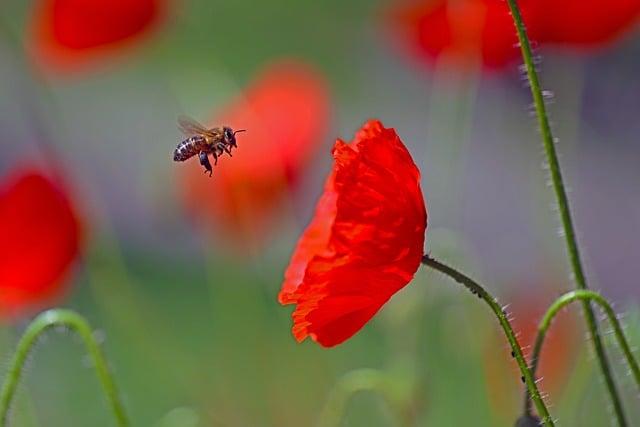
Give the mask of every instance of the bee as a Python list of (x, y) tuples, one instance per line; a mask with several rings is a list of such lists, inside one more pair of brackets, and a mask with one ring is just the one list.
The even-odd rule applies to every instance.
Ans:
[(244, 129), (234, 131), (229, 127), (225, 126), (208, 129), (204, 126), (196, 121), (188, 117), (182, 116), (178, 118), (178, 127), (188, 138), (184, 140), (176, 147), (173, 157), (174, 161), (185, 161), (198, 154), (200, 163), (205, 169), (204, 173), (208, 172), (210, 177), (212, 174), (212, 167), (208, 159), (209, 153), (214, 157), (214, 166), (217, 165), (218, 158), (225, 153), (232, 157), (231, 148), (237, 148), (236, 134), (245, 131)]

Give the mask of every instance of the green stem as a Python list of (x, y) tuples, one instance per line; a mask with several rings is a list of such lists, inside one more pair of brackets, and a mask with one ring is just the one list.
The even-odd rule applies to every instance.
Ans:
[(73, 311), (61, 309), (54, 309), (42, 313), (31, 322), (19, 342), (0, 392), (0, 426), (6, 426), (8, 421), (8, 412), (24, 369), (25, 362), (32, 348), (36, 343), (38, 338), (47, 330), (56, 326), (65, 326), (77, 333), (84, 343), (93, 361), (98, 378), (107, 397), (118, 426), (123, 427), (129, 426), (129, 421), (113, 378), (101, 349), (93, 335), (91, 327), (83, 317)]
[[(639, 389), (640, 389), (640, 368), (624, 335), (622, 327), (614, 311), (611, 306), (605, 298), (596, 292), (588, 290), (576, 290), (567, 293), (556, 299), (546, 312), (539, 325), (538, 332), (531, 357), (530, 370), (535, 377), (538, 366), (543, 343), (547, 332), (554, 318), (560, 310), (569, 304), (577, 300), (586, 301), (592, 301), (600, 305), (607, 316), (613, 328), (615, 336), (631, 370), (633, 376)], [(524, 409), (526, 414), (531, 414), (531, 401), (529, 397), (529, 391), (525, 389), (525, 404)]]
[[(516, 0), (507, 0), (515, 25), (538, 120), (544, 148), (559, 209), (568, 253), (575, 282), (578, 289), (584, 289), (588, 288), (583, 268), (567, 196), (556, 151), (553, 137), (549, 122), (543, 95), (534, 62), (531, 46), (521, 14)], [(592, 343), (609, 393), (611, 398), (619, 426), (626, 426), (627, 424), (621, 402), (597, 325), (593, 309), (588, 300), (583, 300), (582, 305)]]
[(388, 390), (389, 377), (377, 369), (364, 368), (348, 372), (339, 379), (329, 397), (326, 404), (319, 417), (318, 427), (335, 427), (339, 426), (345, 412), (347, 404), (350, 398), (357, 393), (363, 391), (373, 391), (382, 395), (389, 404), (393, 403), (393, 399)]
[(506, 314), (493, 296), (486, 291), (481, 285), (469, 277), (451, 267), (433, 259), (429, 255), (425, 255), (422, 260), (423, 264), (448, 276), (452, 279), (468, 288), (471, 292), (486, 302), (497, 317), (512, 350), (512, 355), (516, 360), (522, 375), (522, 379), (530, 393), (543, 423), (548, 427), (553, 427), (554, 423), (537, 387), (534, 377), (528, 366), (523, 354), (521, 347)]

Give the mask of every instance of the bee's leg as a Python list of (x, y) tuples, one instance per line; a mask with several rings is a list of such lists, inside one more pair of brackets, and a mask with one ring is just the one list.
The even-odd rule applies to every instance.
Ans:
[(205, 169), (204, 173), (208, 172), (210, 177), (211, 177), (212, 173), (212, 167), (209, 161), (207, 152), (203, 151), (200, 151), (199, 156), (200, 163)]
[(214, 159), (214, 166), (216, 166), (218, 162), (219, 153), (217, 153), (217, 150), (213, 150), (212, 153), (211, 153)]
[(216, 156), (220, 157), (224, 152), (224, 144), (220, 143), (219, 142), (216, 146), (214, 151)]
[(216, 157), (218, 157), (222, 155), (223, 153), (222, 144), (220, 143), (216, 143), (213, 148), (212, 150), (212, 154)]
[(228, 145), (223, 145), (222, 147), (224, 151), (228, 154), (229, 154), (230, 157), (232, 157), (232, 154), (230, 149)]

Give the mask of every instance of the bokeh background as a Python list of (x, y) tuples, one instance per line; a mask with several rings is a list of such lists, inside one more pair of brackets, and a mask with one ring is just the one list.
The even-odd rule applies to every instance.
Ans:
[[(509, 308), (524, 345), (531, 345), (538, 319), (552, 300), (572, 287), (543, 154), (506, 11), (486, 0), (400, 2), (392, 0), (340, 2), (164, 0), (77, 1), (73, 0), (8, 0), (0, 6), (0, 196), (4, 197), (27, 172), (49, 179), (73, 214), (66, 220), (34, 190), (23, 199), (25, 214), (12, 216), (1, 199), (0, 276), (8, 281), (42, 271), (27, 294), (1, 306), (0, 355), (7, 362), (21, 332), (38, 309), (54, 306), (71, 307), (88, 318), (102, 339), (134, 425), (165, 427), (228, 426), (509, 426), (521, 411), (521, 383), (515, 366), (491, 312), (457, 285), (423, 270), (358, 335), (337, 348), (324, 349), (309, 341), (298, 345), (290, 334), (290, 307), (281, 307), (275, 299), (295, 240), (309, 219), (331, 163), (330, 150), (337, 136), (348, 140), (366, 119), (375, 117), (397, 130), (420, 168), (429, 215), (426, 250), (477, 277)], [(638, 1), (586, 1), (579, 19), (538, 30), (529, 8), (545, 86), (591, 285), (613, 301), (627, 328), (632, 345), (640, 346), (640, 263), (640, 42), (637, 25), (640, 8)], [(106, 426), (114, 424), (80, 340), (60, 330), (42, 339), (32, 356), (12, 414), (12, 426)], [(586, 342), (580, 310), (569, 308), (554, 325), (542, 359), (542, 386), (561, 425), (610, 426), (610, 407)], [(184, 113), (212, 126), (222, 122), (245, 129), (233, 158), (223, 157), (209, 180), (196, 160), (174, 164), (171, 153), (181, 138), (175, 119)], [(620, 356), (607, 335), (630, 420), (640, 423), (637, 393)], [(578, 6), (568, 0), (565, 11), (546, 4), (548, 22)], [(59, 254), (59, 266), (46, 264)], [(361, 388), (346, 404), (343, 397)]]

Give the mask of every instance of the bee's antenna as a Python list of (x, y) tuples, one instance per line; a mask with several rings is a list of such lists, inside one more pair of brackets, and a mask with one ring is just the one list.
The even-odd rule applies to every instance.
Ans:
[(235, 134), (243, 132), (246, 132), (246, 129), (242, 129), (234, 131), (233, 135), (235, 136)]

